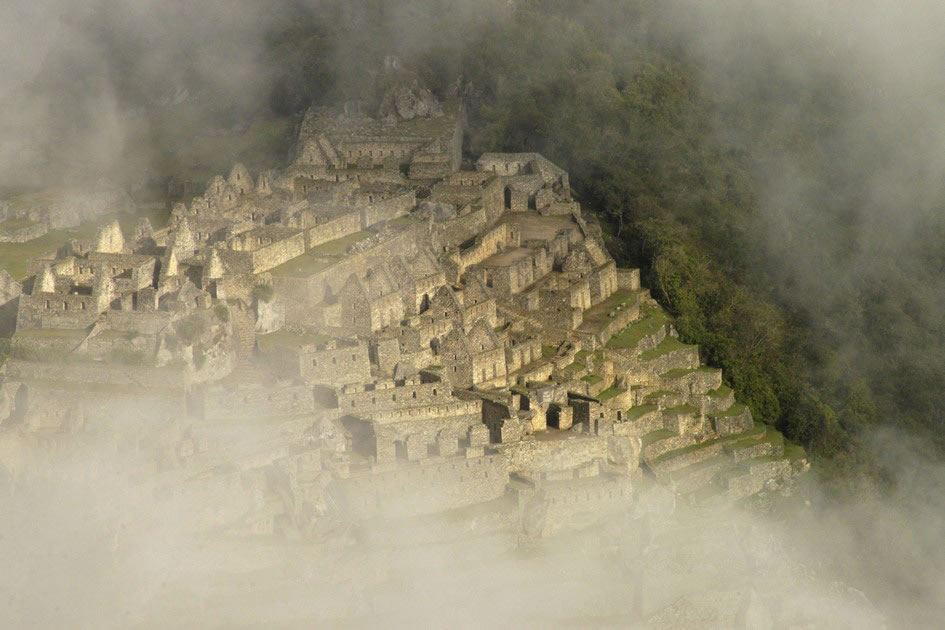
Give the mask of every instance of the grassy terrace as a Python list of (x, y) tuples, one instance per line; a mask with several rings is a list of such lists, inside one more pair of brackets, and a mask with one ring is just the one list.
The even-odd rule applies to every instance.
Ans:
[(554, 356), (557, 351), (557, 347), (550, 345), (541, 345), (542, 358), (548, 358)]
[(626, 420), (629, 422), (635, 421), (647, 414), (659, 410), (655, 405), (641, 405), (639, 406), (633, 407), (627, 410), (626, 415)]
[(613, 336), (606, 344), (608, 348), (615, 349), (623, 349), (634, 348), (645, 337), (653, 334), (669, 322), (669, 317), (662, 310), (655, 308), (647, 309), (644, 316), (638, 321), (633, 323), (620, 332)]
[(278, 331), (272, 333), (257, 335), (256, 339), (260, 350), (275, 350), (289, 348), (296, 348), (308, 345), (316, 345), (324, 343), (332, 339), (330, 336), (311, 333), (299, 335), (286, 331)]
[(761, 423), (757, 423), (747, 434), (740, 434), (729, 438), (730, 442), (730, 448), (735, 449), (742, 448), (761, 443), (783, 443), (784, 437), (774, 428)]
[(599, 394), (598, 399), (602, 402), (613, 398), (626, 392), (628, 390), (616, 387), (612, 387), (605, 390)]
[[(51, 230), (41, 237), (22, 243), (0, 243), (0, 269), (6, 270), (15, 280), (22, 281), (28, 276), (28, 260), (55, 251), (71, 239), (91, 239), (95, 237), (98, 227), (116, 218), (116, 215), (106, 215), (95, 220), (84, 222), (75, 228)], [(122, 227), (127, 233), (132, 231), (139, 218), (148, 218), (156, 230), (166, 224), (169, 213), (164, 207), (156, 209), (151, 209), (135, 213), (122, 213), (117, 216)]]
[(653, 360), (675, 351), (693, 347), (684, 344), (676, 338), (668, 335), (659, 345), (641, 354), (640, 358), (646, 361)]
[(291, 278), (304, 278), (320, 272), (334, 265), (352, 245), (373, 236), (373, 232), (359, 231), (341, 238), (324, 243), (293, 259), (271, 270), (273, 276)]
[(575, 361), (564, 368), (564, 371), (569, 372), (578, 372), (586, 369), (586, 365)]
[(34, 328), (17, 331), (14, 336), (22, 338), (64, 339), (63, 340), (71, 339), (77, 341), (83, 340), (87, 334), (86, 330), (78, 329)]
[(744, 404), (736, 402), (730, 407), (726, 410), (713, 415), (719, 417), (728, 417), (741, 415), (745, 412), (746, 408)]
[(723, 384), (718, 388), (714, 390), (709, 391), (706, 395), (711, 398), (719, 399), (727, 397), (732, 391), (729, 387)]
[(12, 218), (4, 221), (0, 222), (0, 229), (5, 230), (17, 230), (37, 225), (38, 222), (30, 220), (26, 218)]
[(721, 443), (731, 443), (733, 446), (745, 444), (755, 444), (767, 439), (768, 431), (766, 425), (760, 424), (756, 424), (753, 428), (744, 433), (733, 436), (708, 440), (670, 451), (653, 460), (652, 464), (657, 465), (661, 462), (665, 461)]
[(338, 261), (331, 259), (319, 258), (312, 255), (310, 251), (291, 260), (271, 270), (272, 275), (277, 277), (298, 278), (304, 278), (312, 275), (330, 267)]
[(374, 233), (366, 231), (359, 231), (340, 238), (322, 244), (311, 249), (310, 252), (313, 256), (330, 257), (341, 257), (353, 245), (374, 235)]
[(636, 304), (639, 298), (638, 293), (628, 290), (619, 290), (602, 302), (587, 310), (584, 314), (581, 329), (586, 330), (598, 331), (603, 325), (610, 321), (609, 315), (612, 311), (632, 306)]
[(658, 441), (674, 437), (677, 434), (667, 429), (659, 429), (659, 430), (648, 433), (641, 438), (641, 444), (643, 449), (652, 444)]
[(589, 374), (584, 376), (581, 380), (591, 385), (594, 385), (602, 381), (604, 379), (602, 377), (596, 374)]
[(416, 219), (409, 215), (404, 215), (389, 221), (387, 224), (390, 227), (397, 230), (402, 229), (408, 227), (417, 223)]
[(698, 414), (699, 410), (695, 407), (691, 405), (686, 404), (667, 409), (664, 410), (664, 413), (672, 415), (687, 415)]

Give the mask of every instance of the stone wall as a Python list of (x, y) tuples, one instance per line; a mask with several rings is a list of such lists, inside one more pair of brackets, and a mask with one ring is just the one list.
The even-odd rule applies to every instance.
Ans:
[(311, 249), (327, 242), (341, 238), (357, 232), (361, 229), (361, 214), (355, 210), (326, 218), (323, 222), (305, 230), (305, 249)]
[(389, 221), (406, 214), (416, 206), (416, 194), (413, 190), (385, 199), (376, 199), (361, 210), (361, 225), (363, 229), (384, 221)]
[(260, 386), (249, 386), (237, 387), (213, 386), (203, 389), (198, 397), (203, 418), (208, 420), (247, 419), (314, 413), (314, 395), (310, 386), (302, 385), (285, 385), (276, 387)]
[(391, 410), (444, 404), (453, 401), (451, 384), (444, 382), (407, 382), (381, 381), (371, 386), (355, 385), (345, 387), (337, 396), (339, 408), (348, 413), (377, 418), (379, 412)]
[(341, 385), (355, 383), (363, 383), (369, 381), (371, 377), (370, 368), (370, 360), (367, 345), (360, 343), (353, 345), (346, 345), (330, 349), (326, 348), (319, 349), (311, 346), (300, 349), (297, 356), (299, 376), (309, 382), (316, 384), (322, 384)]
[(606, 460), (608, 452), (607, 436), (597, 436), (575, 433), (571, 434), (563, 434), (557, 439), (542, 439), (528, 438), (521, 441), (495, 446), (508, 458), (509, 471), (529, 475), (539, 476), (546, 472), (572, 469), (597, 459)]

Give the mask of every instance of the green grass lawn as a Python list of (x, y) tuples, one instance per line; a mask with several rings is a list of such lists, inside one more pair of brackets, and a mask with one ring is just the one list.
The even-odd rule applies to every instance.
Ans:
[(612, 387), (605, 390), (599, 394), (598, 399), (603, 402), (611, 399), (619, 395), (626, 393), (626, 389), (616, 387)]
[(706, 394), (708, 397), (718, 399), (727, 397), (732, 391), (729, 387), (723, 384), (719, 388), (710, 391)]
[(671, 352), (691, 347), (684, 344), (676, 338), (668, 335), (661, 343), (654, 348), (642, 353), (640, 356), (641, 359), (647, 361), (661, 357)]
[(277, 331), (275, 332), (261, 335), (257, 335), (256, 340), (260, 350), (265, 351), (276, 350), (288, 348), (297, 348), (309, 345), (318, 345), (329, 341), (332, 337), (325, 335), (310, 333), (301, 335), (285, 331)]
[(374, 235), (374, 233), (365, 231), (359, 231), (340, 238), (322, 244), (311, 249), (309, 253), (314, 256), (331, 257), (340, 257), (353, 245)]
[(644, 317), (624, 329), (612, 337), (606, 344), (608, 348), (615, 349), (623, 349), (634, 348), (645, 337), (653, 334), (669, 322), (669, 317), (660, 309), (648, 309)]
[(311, 255), (311, 251), (306, 253), (276, 267), (269, 271), (274, 277), (300, 278), (304, 278), (324, 270), (334, 265), (337, 261), (320, 258)]
[(589, 374), (584, 376), (581, 380), (591, 385), (594, 385), (602, 381), (604, 379), (600, 376), (595, 374)]
[(635, 421), (647, 414), (659, 410), (655, 405), (641, 405), (639, 406), (633, 407), (627, 410), (626, 415), (626, 420), (629, 422)]

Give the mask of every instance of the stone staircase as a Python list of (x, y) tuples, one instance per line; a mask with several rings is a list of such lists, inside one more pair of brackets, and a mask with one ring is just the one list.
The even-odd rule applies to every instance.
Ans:
[(254, 373), (252, 362), (255, 350), (255, 317), (251, 307), (241, 301), (230, 306), (231, 321), (233, 332), (236, 338), (236, 360), (231, 377), (236, 378), (250, 378)]

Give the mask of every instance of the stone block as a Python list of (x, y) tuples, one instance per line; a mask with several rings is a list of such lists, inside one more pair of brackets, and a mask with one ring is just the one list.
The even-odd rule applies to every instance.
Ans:
[(478, 447), (467, 447), (464, 454), (467, 459), (471, 459), (484, 456), (484, 447), (480, 446)]
[(489, 442), (489, 429), (484, 425), (477, 425), (469, 428), (467, 437), (471, 448), (486, 446)]

